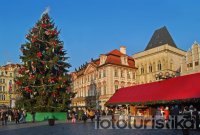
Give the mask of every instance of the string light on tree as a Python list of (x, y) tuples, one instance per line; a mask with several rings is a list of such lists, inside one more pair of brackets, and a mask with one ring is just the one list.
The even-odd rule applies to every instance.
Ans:
[[(22, 96), (18, 102), (23, 103), (23, 107), (29, 109), (30, 106), (35, 109), (39, 111), (51, 111), (57, 109), (61, 109), (59, 110), (65, 109), (70, 101), (71, 97), (75, 95), (71, 92), (66, 92), (66, 90), (70, 85), (70, 77), (68, 71), (70, 64), (66, 62), (69, 59), (66, 56), (66, 52), (63, 48), (63, 42), (59, 39), (58, 35), (60, 34), (54, 24), (48, 13), (49, 12), (49, 8), (42, 14), (41, 18), (29, 32), (26, 36), (27, 40), (25, 44), (21, 45), (20, 49), (22, 54), (20, 57), (23, 63), (20, 68), (18, 72), (21, 76), (16, 79), (16, 83), (18, 86), (18, 91)], [(44, 106), (41, 108), (37, 106)]]

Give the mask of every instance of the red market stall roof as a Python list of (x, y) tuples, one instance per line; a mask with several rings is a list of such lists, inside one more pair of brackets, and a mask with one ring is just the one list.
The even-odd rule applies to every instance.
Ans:
[(135, 104), (155, 103), (159, 101), (162, 102), (167, 102), (171, 101), (180, 100), (193, 99), (200, 98), (200, 73), (195, 73), (197, 74), (194, 74), (183, 76), (173, 78), (162, 81), (155, 82), (151, 83), (133, 86), (119, 89), (107, 102), (106, 105), (123, 104)]

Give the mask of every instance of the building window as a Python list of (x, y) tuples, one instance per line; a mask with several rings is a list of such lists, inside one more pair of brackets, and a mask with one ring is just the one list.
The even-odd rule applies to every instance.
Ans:
[(106, 70), (103, 70), (103, 77), (106, 77)]
[(162, 70), (162, 66), (160, 60), (158, 63), (158, 71)]
[(84, 89), (85, 93), (86, 98), (88, 95), (88, 91), (85, 89), (87, 88)]
[(142, 65), (141, 70), (141, 74), (144, 74), (144, 67)]
[(80, 97), (82, 97), (82, 89), (80, 89)]
[(130, 79), (131, 72), (129, 71), (127, 71), (127, 78)]
[(101, 72), (99, 70), (99, 80), (101, 77)]
[(123, 60), (124, 60), (124, 64), (127, 65), (127, 57), (124, 57)]
[(2, 77), (4, 74), (2, 71), (1, 73)]
[(188, 68), (193, 66), (193, 64), (192, 63), (188, 63), (187, 66)]
[(5, 83), (5, 79), (3, 79), (3, 83)]
[(173, 70), (173, 60), (171, 58), (170, 63), (170, 70)]
[(115, 91), (118, 90), (118, 85), (115, 85)]
[(96, 74), (94, 74), (94, 80), (96, 80)]
[(199, 64), (199, 62), (197, 60), (195, 63), (195, 66), (198, 66)]
[(103, 88), (99, 87), (99, 95), (102, 95), (102, 90), (101, 89)]
[(93, 79), (93, 75), (90, 76), (90, 80), (92, 83)]
[(124, 72), (125, 71), (121, 70), (121, 77), (124, 78)]
[(118, 70), (116, 68), (114, 71), (114, 76), (117, 77), (118, 77)]
[(149, 68), (149, 73), (152, 73), (153, 69), (152, 70), (152, 65), (150, 63)]
[(170, 70), (173, 70), (173, 63), (170, 63)]
[(10, 77), (12, 77), (12, 73), (10, 73)]
[(0, 94), (0, 100), (5, 100), (5, 95)]
[(104, 95), (108, 94), (106, 92), (106, 86), (105, 84), (103, 88), (104, 90)]
[(5, 86), (3, 86), (3, 92), (5, 92)]
[(2, 79), (0, 79), (0, 83), (2, 83)]
[(0, 91), (2, 91), (2, 86), (0, 86)]
[(133, 77), (131, 78), (135, 79), (135, 73), (133, 73)]

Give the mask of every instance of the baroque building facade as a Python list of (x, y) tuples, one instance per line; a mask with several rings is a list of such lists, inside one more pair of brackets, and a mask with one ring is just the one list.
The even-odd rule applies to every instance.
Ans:
[(184, 57), (186, 52), (178, 48), (172, 38), (166, 27), (163, 27), (155, 31), (148, 44), (144, 51), (132, 55), (136, 63), (136, 67), (138, 68), (137, 73), (137, 84), (141, 84), (153, 82), (163, 79), (164, 79), (181, 75), (180, 74), (181, 62), (183, 57)]
[(99, 106), (99, 108), (104, 109), (105, 109), (104, 105), (107, 101), (116, 91), (118, 89), (123, 87), (132, 86), (136, 84), (136, 75), (135, 73), (137, 68), (135, 67), (135, 63), (134, 59), (126, 54), (126, 47), (121, 45), (120, 50), (115, 49), (106, 54), (101, 54), (99, 58), (94, 60), (81, 66), (78, 70), (74, 71), (71, 75), (72, 75), (73, 91), (76, 93), (76, 97), (72, 100), (72, 106), (77, 107), (92, 107)]
[(181, 68), (181, 75), (193, 74), (194, 73), (200, 72), (200, 45), (196, 42), (194, 42), (191, 48), (191, 49), (188, 50), (185, 56), (186, 57), (183, 57)]
[(15, 77), (18, 76), (18, 70), (19, 66), (18, 64), (14, 64), (8, 63), (8, 64), (1, 66), (0, 67), (0, 105), (1, 105), (13, 108), (15, 105), (16, 97), (17, 99), (16, 85), (14, 81)]

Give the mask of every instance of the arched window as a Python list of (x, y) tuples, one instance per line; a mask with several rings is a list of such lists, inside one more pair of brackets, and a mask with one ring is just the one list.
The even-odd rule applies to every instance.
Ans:
[(141, 66), (141, 74), (144, 74), (144, 68), (145, 67)]
[(135, 79), (136, 77), (135, 71), (132, 75), (132, 79)]
[(121, 73), (121, 78), (124, 78), (124, 70), (122, 68)]
[(118, 90), (118, 86), (119, 85), (115, 84), (115, 91)]
[(170, 60), (170, 70), (173, 70), (173, 60)]
[(152, 70), (153, 72), (156, 71), (156, 65), (154, 61), (153, 63)]
[(158, 71), (162, 70), (162, 66), (160, 61), (158, 61)]
[(130, 79), (131, 77), (131, 71), (127, 71), (127, 78)]
[(104, 68), (103, 73), (103, 77), (106, 77), (106, 70)]
[(118, 77), (118, 71), (116, 67), (114, 70), (114, 77)]
[(151, 73), (153, 71), (152, 66), (150, 63), (149, 68), (149, 73)]

